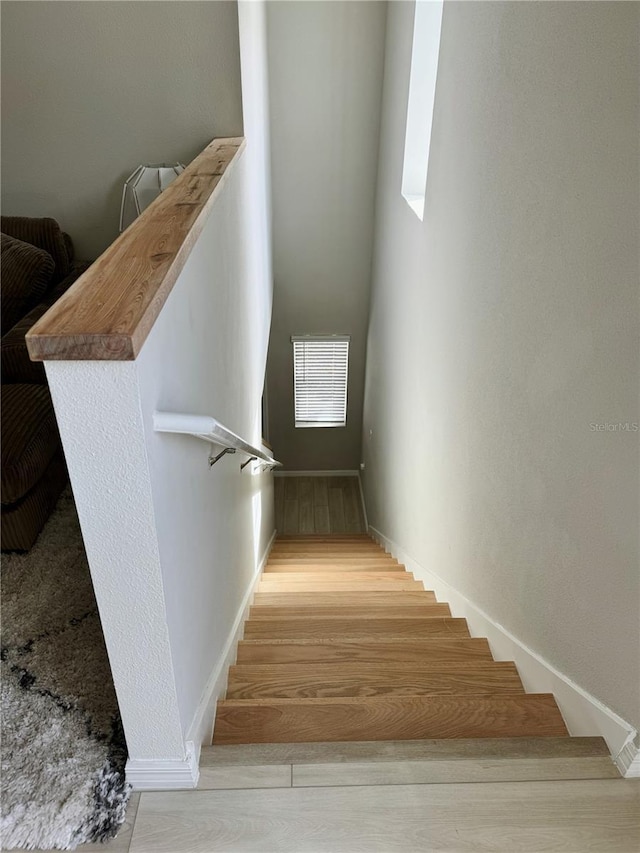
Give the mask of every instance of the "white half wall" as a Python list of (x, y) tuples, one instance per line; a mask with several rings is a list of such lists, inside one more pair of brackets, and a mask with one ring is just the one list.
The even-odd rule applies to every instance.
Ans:
[(389, 3), (378, 188), (374, 273), (368, 343), (363, 433), (364, 485), (369, 523), (532, 652), (636, 730), (640, 727), (639, 406), (639, 88), (640, 6), (636, 3), (445, 3), (424, 220), (420, 223), (400, 194), (411, 52), (413, 3)]
[(48, 362), (46, 366), (82, 528), (129, 751), (128, 778), (137, 789), (192, 787), (197, 783), (199, 746), (210, 741), (216, 702), (226, 685), (226, 677), (256, 580), (267, 557), (274, 534), (273, 476), (251, 464), (241, 471), (244, 455), (226, 455), (211, 469), (207, 459), (214, 446), (191, 436), (154, 433), (153, 414), (157, 410), (211, 415), (255, 446), (261, 445), (261, 406), (272, 303), (268, 115), (264, 4), (243, 2), (239, 9), (243, 104), (247, 144), (228, 168), (206, 224), (138, 356), (134, 362)]
[(274, 531), (272, 474), (240, 471), (241, 455), (226, 456), (209, 469), (210, 444), (189, 436), (154, 433), (153, 414), (156, 409), (212, 415), (255, 446), (261, 443), (261, 403), (269, 323), (270, 281), (263, 254), (259, 262), (252, 258), (264, 238), (264, 221), (247, 214), (255, 200), (251, 157), (247, 148), (228, 166), (225, 182), (201, 234), (135, 362), (50, 362), (46, 365), (82, 527), (129, 749), (129, 778), (138, 787), (187, 787), (196, 784), (199, 743), (189, 739), (210, 736), (212, 676), (229, 657), (230, 643)]

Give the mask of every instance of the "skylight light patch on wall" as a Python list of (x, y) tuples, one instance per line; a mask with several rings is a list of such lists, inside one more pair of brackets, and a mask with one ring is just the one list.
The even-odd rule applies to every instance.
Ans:
[(443, 0), (416, 0), (415, 7), (413, 40), (402, 181), (402, 195), (421, 221), (423, 220), (437, 74), (443, 9)]

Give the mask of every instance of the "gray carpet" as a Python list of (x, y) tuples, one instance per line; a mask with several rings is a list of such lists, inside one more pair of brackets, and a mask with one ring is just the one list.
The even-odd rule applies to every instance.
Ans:
[(0, 824), (3, 849), (20, 848), (74, 849), (79, 843), (109, 839), (115, 835), (124, 818), (129, 791), (124, 779), (125, 749), (115, 693), (73, 499), (69, 489), (63, 495), (34, 547), (26, 554), (2, 554), (2, 698), (2, 815)]

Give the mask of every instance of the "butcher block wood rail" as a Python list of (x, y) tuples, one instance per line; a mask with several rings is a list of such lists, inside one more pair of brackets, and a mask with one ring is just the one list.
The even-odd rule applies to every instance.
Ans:
[(233, 165), (245, 145), (244, 138), (220, 138), (210, 143), (169, 186), (114, 242), (32, 328), (26, 337), (29, 354), (33, 361), (58, 360), (134, 360), (140, 350), (182, 270)]
[(495, 738), (569, 738), (566, 726), (552, 694), (526, 694), (514, 663), (494, 660), (486, 638), (471, 638), (466, 619), (452, 617), (450, 609), (366, 535), (280, 537), (276, 540), (254, 596), (234, 666), (230, 666), (226, 698), (218, 703), (213, 745)]

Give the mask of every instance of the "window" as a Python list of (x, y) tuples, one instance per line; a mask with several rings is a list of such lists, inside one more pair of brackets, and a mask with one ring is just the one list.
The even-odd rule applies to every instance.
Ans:
[(421, 221), (423, 220), (437, 74), (443, 6), (443, 0), (416, 0), (407, 116), (402, 184), (402, 195)]
[(349, 336), (293, 336), (294, 388), (295, 427), (345, 427), (346, 422)]

